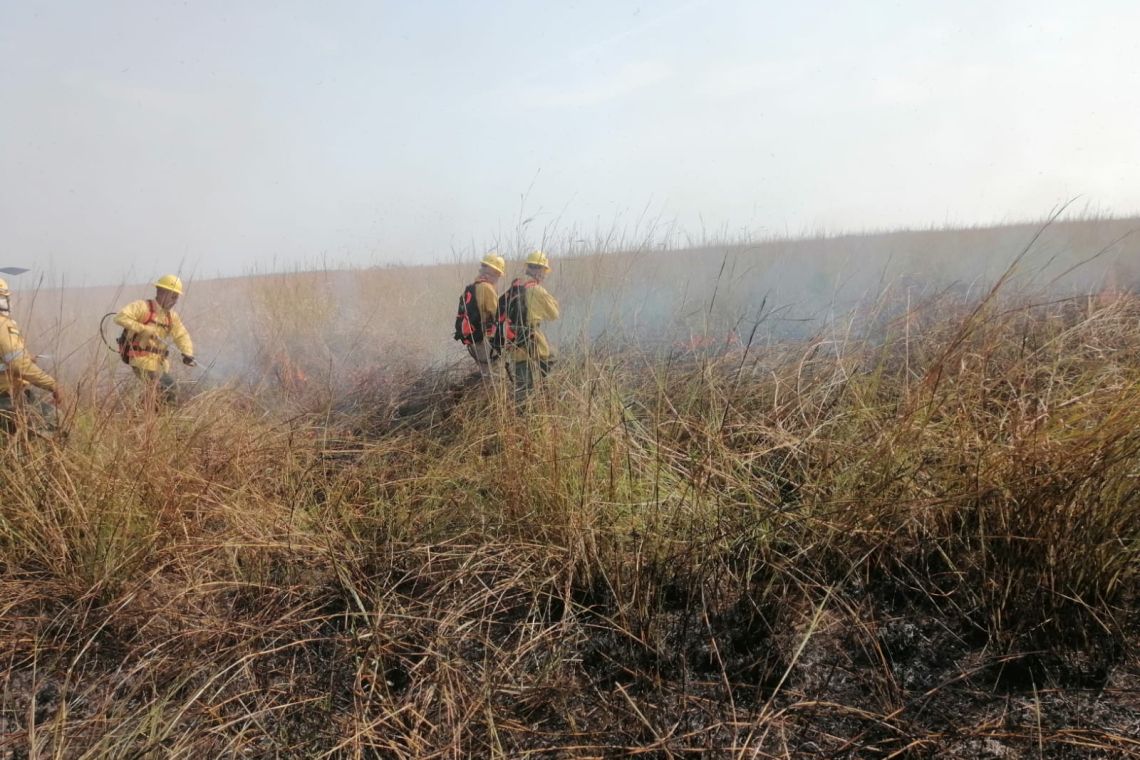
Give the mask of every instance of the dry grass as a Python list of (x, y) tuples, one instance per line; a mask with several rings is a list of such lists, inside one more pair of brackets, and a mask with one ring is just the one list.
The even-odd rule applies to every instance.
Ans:
[[(1029, 224), (1003, 227), (852, 235), (803, 240), (730, 241), (681, 250), (656, 250), (655, 240), (599, 236), (587, 245), (576, 235), (551, 250), (555, 269), (549, 285), (568, 307), (563, 320), (550, 328), (556, 344), (578, 351), (628, 335), (669, 343), (744, 333), (763, 301), (770, 306), (759, 337), (802, 340), (888, 288), (897, 306), (948, 290), (972, 299), (1001, 273), (1039, 228)], [(472, 279), (481, 249), (467, 253), (468, 263), (364, 270), (276, 273), (224, 280), (197, 281), (183, 271), (188, 293), (178, 307), (195, 339), (196, 351), (212, 382), (276, 380), (285, 369), (298, 367), (312, 383), (343, 393), (361, 372), (379, 368), (416, 369), (466, 356), (450, 339), (457, 293)], [(70, 383), (90, 389), (94, 377), (106, 382), (115, 362), (96, 334), (100, 316), (153, 292), (143, 285), (56, 290), (26, 275), (14, 281), (18, 319), (36, 351), (54, 356), (44, 365)], [(1136, 256), (1138, 218), (1055, 222), (1040, 235), (1018, 276), (1042, 286), (1063, 275), (1053, 290), (1087, 292), (1140, 282)], [(509, 277), (519, 276), (528, 241), (522, 239), (501, 250), (510, 263)]]
[(203, 390), (175, 414), (147, 418), (111, 389), (95, 386), (74, 411), (68, 445), (10, 445), (0, 469), (0, 659), (0, 747), (13, 758), (322, 757), (1117, 757), (1140, 755), (1136, 639), (1140, 505), (1136, 486), (1140, 426), (1140, 302), (1131, 297), (1034, 302), (1000, 291), (979, 297), (945, 294), (917, 303), (887, 296), (860, 321), (837, 323), (806, 340), (756, 343), (664, 356), (656, 348), (568, 350), (532, 415), (519, 419), (501, 393), (450, 389), (446, 372), (427, 373), (410, 393), (392, 372), (344, 374), (350, 394), (322, 383), (265, 382)]

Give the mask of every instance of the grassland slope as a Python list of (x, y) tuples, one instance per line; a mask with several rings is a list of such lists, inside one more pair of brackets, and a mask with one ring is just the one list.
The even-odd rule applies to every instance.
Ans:
[[(466, 368), (359, 368), (332, 383), (234, 380), (201, 390), (172, 414), (148, 415), (122, 388), (92, 384), (75, 397), (66, 445), (13, 440), (0, 467), (0, 749), (12, 758), (479, 757), (1075, 758), (1140, 756), (1140, 664), (1137, 660), (1140, 561), (1140, 301), (1129, 294), (1034, 292), (1008, 278), (997, 288), (889, 287), (872, 303), (801, 338), (741, 330), (739, 342), (705, 345), (571, 340), (532, 412), (520, 418), (500, 382), (488, 389), (464, 380)], [(298, 300), (330, 272), (272, 281)]]

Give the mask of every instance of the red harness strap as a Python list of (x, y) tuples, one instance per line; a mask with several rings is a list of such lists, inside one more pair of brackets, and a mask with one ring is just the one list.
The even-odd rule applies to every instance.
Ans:
[[(523, 324), (515, 325), (509, 317), (509, 309), (502, 309), (499, 319), (502, 332), (502, 339), (508, 344), (514, 344), (522, 334), (529, 330), (529, 325)], [(523, 282), (520, 278), (513, 281), (510, 288), (503, 296), (510, 298), (509, 293), (516, 288), (521, 288), (523, 292), (521, 297), (525, 298), (525, 291), (537, 285), (536, 281)]]
[[(480, 276), (469, 286), (465, 290), (458, 318), (460, 322), (460, 335), (464, 344), (469, 345), (474, 343), (477, 335), (483, 338), (488, 337), (488, 326), (480, 324), (480, 330), (477, 331), (470, 317), (470, 305), (475, 296), (479, 283), (492, 284), (486, 277)], [(492, 335), (494, 329), (493, 324), (489, 328)], [(483, 318), (480, 314), (480, 323)]]
[[(138, 341), (138, 333), (135, 333), (135, 339), (126, 345), (128, 357), (137, 357), (149, 354), (159, 354), (165, 357), (170, 353), (167, 349), (156, 349), (142, 346)], [(147, 317), (141, 324), (146, 326), (157, 322), (157, 307), (155, 301), (147, 300), (149, 311)], [(160, 323), (165, 330), (169, 331), (171, 327), (171, 321), (168, 313), (164, 323)]]

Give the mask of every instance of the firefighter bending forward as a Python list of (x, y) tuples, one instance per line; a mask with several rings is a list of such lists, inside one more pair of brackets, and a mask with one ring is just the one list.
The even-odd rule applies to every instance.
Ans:
[(176, 275), (164, 275), (155, 284), (156, 294), (153, 300), (137, 300), (127, 305), (116, 315), (114, 322), (126, 331), (123, 349), (134, 374), (144, 381), (155, 400), (171, 404), (177, 402), (178, 392), (176, 381), (171, 377), (168, 356), (171, 343), (181, 353), (183, 364), (196, 367), (191, 339), (180, 317), (173, 309), (183, 292), (182, 281)]
[(540, 380), (548, 373), (552, 359), (552, 353), (549, 343), (540, 328), (542, 323), (559, 320), (560, 310), (558, 302), (542, 287), (542, 283), (551, 270), (547, 256), (541, 251), (534, 251), (526, 259), (525, 277), (512, 283), (512, 288), (522, 287), (523, 293), (527, 338), (523, 346), (513, 345), (509, 346), (515, 401), (522, 408)]
[(33, 386), (51, 393), (54, 404), (58, 407), (62, 402), (62, 396), (56, 381), (34, 363), (34, 357), (28, 354), (19, 327), (10, 316), (10, 292), (6, 282), (0, 278), (0, 430), (9, 434), (15, 433), (20, 419), (30, 419), (32, 428), (41, 436), (49, 438), (55, 435), (57, 427), (56, 410), (41, 398), (34, 397), (29, 386)]

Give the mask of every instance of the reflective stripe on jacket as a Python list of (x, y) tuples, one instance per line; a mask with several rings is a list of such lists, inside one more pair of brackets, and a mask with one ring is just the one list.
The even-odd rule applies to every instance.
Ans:
[(17, 324), (8, 316), (0, 314), (0, 394), (17, 395), (27, 384), (50, 391), (55, 389), (56, 382), (50, 375), (36, 365), (31, 356), (27, 353), (23, 338)]
[[(146, 371), (157, 372), (169, 372), (170, 364), (165, 354), (171, 341), (183, 356), (193, 356), (193, 347), (189, 334), (176, 311), (164, 309), (154, 301), (139, 300), (127, 305), (116, 315), (114, 322), (128, 331), (127, 340), (130, 345), (128, 357), (130, 365)], [(149, 325), (157, 334), (159, 339), (155, 340), (141, 334), (145, 324), (151, 317), (153, 304), (153, 321)]]

